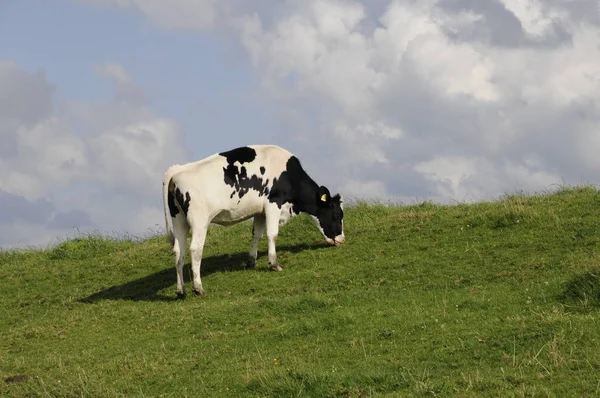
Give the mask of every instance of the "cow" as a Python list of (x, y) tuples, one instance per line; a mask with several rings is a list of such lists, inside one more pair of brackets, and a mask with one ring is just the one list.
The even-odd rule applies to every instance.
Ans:
[[(177, 277), (177, 297), (182, 298), (186, 296), (183, 277), (183, 269), (187, 237), (191, 227), (192, 235), (190, 247), (193, 279), (193, 292), (197, 295), (205, 294), (199, 273), (203, 249), (208, 228), (210, 223), (228, 226), (253, 218), (252, 238), (246, 268), (254, 268), (256, 264), (258, 243), (266, 230), (268, 241), (268, 260), (272, 271), (284, 270), (277, 261), (276, 244), (279, 227), (284, 225), (293, 217), (301, 213), (308, 214), (314, 222), (321, 234), (330, 245), (337, 246), (345, 241), (343, 229), (343, 197), (339, 194), (332, 196), (326, 187), (318, 184), (306, 173), (297, 157), (288, 151), (276, 145), (250, 145), (215, 154), (191, 163), (171, 166), (163, 176), (163, 203), (167, 235), (173, 247)], [(169, 215), (172, 223), (172, 231), (169, 225)]]

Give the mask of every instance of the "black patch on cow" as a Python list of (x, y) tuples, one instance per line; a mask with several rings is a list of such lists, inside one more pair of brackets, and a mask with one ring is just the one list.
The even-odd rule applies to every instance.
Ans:
[(224, 182), (229, 185), (233, 186), (235, 184), (238, 173), (238, 168), (231, 163), (226, 166), (228, 167), (223, 169), (224, 171)]
[(171, 217), (176, 217), (176, 216), (179, 212), (179, 211), (175, 203), (175, 199), (173, 193), (169, 191), (167, 195), (167, 201), (169, 210)]
[(228, 164), (233, 165), (236, 161), (242, 164), (252, 162), (256, 157), (256, 152), (253, 148), (247, 147), (239, 147), (229, 151), (218, 153), (227, 159)]
[(260, 169), (261, 175), (265, 175), (264, 174), (266, 170), (264, 166), (261, 166)]
[(306, 174), (299, 161), (295, 156), (291, 156), (286, 163), (286, 168), (277, 179), (275, 177), (268, 197), (270, 202), (276, 203), (280, 209), (284, 203), (292, 203), (294, 208), (294, 212), (298, 213), (301, 211), (305, 211), (311, 214), (315, 214), (314, 201), (311, 196), (319, 186)]
[(191, 199), (189, 192), (185, 192), (185, 198), (184, 200), (184, 196), (179, 189), (180, 188), (176, 188), (175, 191), (175, 198), (177, 202), (183, 211), (184, 215), (187, 217), (189, 206)]
[[(228, 166), (223, 168), (224, 178), (224, 182), (228, 185), (234, 188), (230, 196), (231, 199), (237, 194), (240, 199), (248, 193), (250, 189), (257, 191), (260, 196), (267, 195), (269, 191), (267, 186), (269, 182), (269, 179), (264, 180), (257, 175), (253, 174), (249, 176), (246, 166), (237, 167), (234, 163), (238, 162), (241, 164), (252, 162), (256, 157), (256, 151), (248, 147), (242, 147), (229, 151), (218, 154), (224, 156), (227, 160)], [(261, 167), (261, 173), (264, 173), (264, 167)]]

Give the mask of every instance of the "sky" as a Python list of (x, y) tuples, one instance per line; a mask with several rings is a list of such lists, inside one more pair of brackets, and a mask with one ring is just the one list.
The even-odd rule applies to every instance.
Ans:
[(348, 199), (374, 199), (412, 204), (425, 200), (441, 203), (467, 203), (497, 199), (505, 194), (547, 192), (563, 185), (600, 184), (600, 1), (591, 0), (223, 0), (0, 0), (0, 248), (48, 246), (89, 231), (118, 236), (144, 237), (164, 230), (161, 179), (168, 166), (198, 160), (214, 153), (249, 144), (277, 144), (296, 154), (313, 180)]

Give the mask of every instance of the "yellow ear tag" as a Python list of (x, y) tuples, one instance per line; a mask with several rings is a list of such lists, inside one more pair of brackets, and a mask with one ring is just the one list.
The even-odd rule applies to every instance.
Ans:
[(326, 202), (326, 194), (323, 194), (321, 197), (321, 201)]

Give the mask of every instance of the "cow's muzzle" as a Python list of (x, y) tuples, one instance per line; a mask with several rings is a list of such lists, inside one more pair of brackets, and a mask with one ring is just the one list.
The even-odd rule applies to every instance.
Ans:
[(339, 235), (334, 238), (336, 239), (327, 238), (327, 242), (331, 245), (334, 246), (338, 246), (344, 243), (345, 239), (344, 235)]

